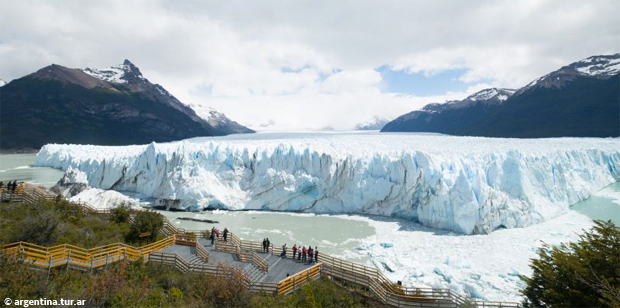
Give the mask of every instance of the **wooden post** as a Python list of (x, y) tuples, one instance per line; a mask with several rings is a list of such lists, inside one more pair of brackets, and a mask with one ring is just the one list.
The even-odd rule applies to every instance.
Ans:
[(107, 269), (109, 262), (109, 253), (107, 253), (106, 256), (106, 264), (105, 265)]
[(71, 256), (71, 251), (69, 251), (68, 256), (67, 262), (67, 266), (66, 269), (68, 270), (70, 266)]

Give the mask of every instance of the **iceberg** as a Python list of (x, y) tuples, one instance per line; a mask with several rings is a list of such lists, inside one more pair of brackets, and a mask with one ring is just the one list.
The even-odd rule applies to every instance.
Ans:
[(234, 210), (248, 209), (324, 213), (350, 213), (405, 218), (428, 226), (466, 234), (486, 234), (498, 229), (523, 227), (539, 223), (566, 213), (571, 205), (586, 198), (592, 193), (620, 179), (620, 138), (582, 138), (511, 139), (389, 133), (265, 133), (248, 136), (234, 136), (211, 138), (195, 138), (176, 142), (129, 146), (104, 146), (47, 144), (37, 154), (35, 165), (66, 170), (80, 170), (86, 174), (89, 186), (100, 189), (135, 192), (158, 199), (158, 203), (183, 210), (221, 209)]

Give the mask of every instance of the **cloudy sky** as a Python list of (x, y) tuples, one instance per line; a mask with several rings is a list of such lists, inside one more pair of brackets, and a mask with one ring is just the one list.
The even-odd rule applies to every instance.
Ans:
[(88, 67), (101, 68), (132, 60), (149, 80), (162, 85), (186, 104), (214, 107), (243, 124), (260, 129), (317, 129), (328, 127), (343, 130), (376, 117), (393, 118), (429, 103), (461, 98), (476, 91), (490, 86), (515, 88), (564, 65), (592, 55), (620, 52), (620, 1), (549, 0), (545, 1), (269, 1), (56, 1), (0, 0), (0, 79), (11, 81), (53, 63), (75, 68)]

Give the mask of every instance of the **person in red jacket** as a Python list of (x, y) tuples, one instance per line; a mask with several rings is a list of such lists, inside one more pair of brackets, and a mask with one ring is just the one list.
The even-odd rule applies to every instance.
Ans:
[(297, 258), (296, 257), (296, 254), (298, 249), (295, 243), (293, 247), (292, 246), (293, 255), (293, 259)]
[(313, 263), (313, 250), (311, 246), (308, 249), (308, 263)]
[(305, 263), (306, 261), (307, 255), (307, 251), (304, 245), (302, 248), (302, 263)]

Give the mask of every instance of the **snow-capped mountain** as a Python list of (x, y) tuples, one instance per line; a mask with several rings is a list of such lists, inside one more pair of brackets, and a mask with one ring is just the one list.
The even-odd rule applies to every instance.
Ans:
[(234, 132), (235, 133), (250, 133), (254, 131), (234, 121), (229, 118), (224, 114), (211, 107), (197, 104), (190, 104), (189, 106), (200, 116), (208, 122), (212, 126), (219, 129), (226, 129)]
[(217, 136), (235, 133), (254, 132), (232, 121), (219, 123), (214, 126), (196, 114), (194, 110), (181, 102), (160, 85), (149, 82), (135, 65), (126, 59), (123, 64), (104, 69), (73, 69), (54, 64), (41, 69), (34, 73), (13, 81), (2, 88), (1, 138), (0, 145), (3, 149), (38, 148), (47, 143), (73, 143), (111, 145), (142, 144), (154, 141), (171, 141), (200, 136)]
[[(428, 104), (420, 110), (413, 111), (407, 114), (400, 116), (394, 120), (384, 125), (381, 131), (386, 132), (404, 131), (433, 132), (452, 134), (456, 131), (463, 125), (471, 125), (483, 120), (483, 118), (490, 116), (489, 110), (493, 109), (502, 104), (515, 93), (515, 90), (499, 88), (488, 88), (475, 93), (462, 100), (449, 101), (441, 104), (437, 103)], [(458, 114), (461, 119), (456, 121), (454, 116), (443, 118), (449, 114)]]
[(598, 137), (620, 136), (620, 87), (618, 87), (620, 76), (620, 54), (595, 56), (568, 65), (535, 80), (519, 90), (501, 89), (487, 89), (474, 94), (461, 101), (451, 101), (441, 104), (429, 104), (421, 109), (401, 116), (385, 125), (382, 131), (436, 132), (445, 134), (502, 137), (538, 138), (543, 137), (585, 136)]
[(568, 82), (574, 81), (577, 77), (585, 77), (605, 80), (620, 73), (620, 53), (612, 55), (605, 55), (593, 56), (573, 63), (534, 80), (524, 87), (519, 90), (519, 94), (535, 87), (552, 88), (559, 88), (563, 86)]
[(385, 124), (389, 122), (389, 120), (376, 116), (373, 119), (367, 122), (358, 124), (355, 126), (355, 130), (380, 130)]
[(7, 84), (7, 82), (1, 79), (0, 80), (0, 87), (5, 86), (3, 85)]
[(422, 109), (429, 112), (439, 112), (450, 109), (466, 108), (470, 106), (479, 104), (490, 105), (494, 105), (501, 104), (514, 94), (516, 90), (501, 88), (488, 88), (475, 93), (462, 100), (447, 101), (446, 103), (440, 104), (435, 103), (427, 105)]
[(122, 64), (102, 69), (98, 69), (88, 68), (82, 69), (82, 71), (98, 79), (109, 82), (119, 84), (125, 84), (129, 82), (129, 80), (136, 79), (146, 80), (142, 75), (138, 68), (133, 65), (129, 60), (125, 60)]

